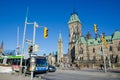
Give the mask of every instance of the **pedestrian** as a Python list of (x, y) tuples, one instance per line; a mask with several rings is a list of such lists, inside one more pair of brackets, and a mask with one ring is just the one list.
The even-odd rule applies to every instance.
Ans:
[(100, 68), (102, 71), (103, 67), (103, 63), (101, 59), (100, 61)]

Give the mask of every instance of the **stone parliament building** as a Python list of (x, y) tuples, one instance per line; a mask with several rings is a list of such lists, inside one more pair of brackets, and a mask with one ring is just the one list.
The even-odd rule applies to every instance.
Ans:
[(120, 63), (120, 31), (116, 31), (112, 34), (109, 36), (105, 36), (106, 41), (108, 45), (108, 48), (102, 48), (101, 39), (100, 37), (94, 38), (92, 38), (90, 33), (89, 30), (86, 36), (83, 36), (82, 33), (82, 25), (80, 20), (76, 12), (74, 12), (70, 17), (69, 22), (68, 20), (69, 36), (68, 55), (68, 63), (70, 64), (74, 64), (87, 66), (91, 64), (98, 65), (99, 65), (101, 61), (103, 61), (102, 49), (103, 50), (104, 50), (106, 64), (110, 63), (113, 64), (113, 63), (115, 64)]

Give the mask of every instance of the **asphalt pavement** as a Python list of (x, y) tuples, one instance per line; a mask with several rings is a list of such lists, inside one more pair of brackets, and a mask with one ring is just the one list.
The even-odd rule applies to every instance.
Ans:
[[(75, 69), (71, 70), (73, 69), (66, 69), (68, 68), (64, 69), (58, 68), (56, 72), (52, 72), (50, 73), (37, 75), (37, 76), (32, 79), (35, 80), (120, 80), (120, 70), (116, 69), (118, 70), (107, 70), (106, 74), (103, 70), (95, 69), (81, 69), (83, 70)], [(24, 76), (25, 75), (20, 75), (17, 73), (16, 72), (12, 72), (11, 67), (1, 67), (0, 65), (0, 80), (31, 80), (30, 75)]]

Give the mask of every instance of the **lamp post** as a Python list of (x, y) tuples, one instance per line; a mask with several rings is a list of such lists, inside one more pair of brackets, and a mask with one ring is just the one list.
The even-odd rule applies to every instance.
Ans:
[[(106, 42), (104, 34), (101, 35), (101, 40), (102, 42), (101, 43), (102, 43), (102, 55), (103, 55), (104, 70), (106, 72), (108, 71), (106, 70), (106, 61), (105, 61), (104, 46), (106, 47), (108, 47), (107, 43)], [(94, 31), (96, 35), (96, 38), (99, 37), (97, 26), (96, 24), (94, 24)], [(103, 46), (103, 45), (105, 45)]]
[[(33, 37), (33, 55), (35, 54), (35, 38), (36, 32), (36, 28), (38, 28), (38, 26), (36, 22), (34, 22), (34, 26)], [(32, 70), (31, 73), (31, 80), (33, 80), (33, 71), (35, 70)], [(31, 59), (35, 57), (33, 56), (32, 56), (31, 55)], [(32, 63), (31, 61), (31, 65), (32, 67)], [(33, 65), (35, 66), (35, 64)], [(35, 68), (36, 67), (34, 67), (34, 68)]]
[(27, 13), (25, 21), (24, 30), (23, 36), (22, 47), (21, 59), (20, 64), (20, 74), (22, 74), (22, 64), (23, 60), (22, 62), (23, 59), (22, 59), (24, 52), (24, 46), (26, 33), (27, 21), (28, 10), (27, 8)]
[[(33, 42), (32, 43), (33, 47), (33, 51), (31, 56), (31, 62), (32, 60), (34, 57), (33, 55), (35, 54), (35, 40), (36, 32), (36, 28), (38, 28), (38, 24), (35, 22), (31, 23), (25, 23), (28, 24), (33, 24), (34, 25), (33, 38)], [(32, 70), (31, 71), (31, 80), (33, 80), (33, 73), (34, 69)], [(33, 66), (32, 63), (33, 62), (29, 63), (32, 65), (30, 66)]]
[(107, 72), (106, 68), (106, 64), (104, 51), (103, 41), (102, 44), (102, 52), (103, 58), (104, 68), (105, 74)]
[(107, 49), (108, 51), (108, 62), (110, 69), (111, 67), (111, 61), (110, 57), (109, 48)]

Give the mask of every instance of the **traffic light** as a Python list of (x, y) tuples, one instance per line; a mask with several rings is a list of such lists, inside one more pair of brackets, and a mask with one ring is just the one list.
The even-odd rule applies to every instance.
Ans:
[(44, 38), (47, 38), (48, 36), (48, 28), (46, 27), (44, 27)]
[(102, 41), (104, 46), (107, 48), (108, 48), (108, 44), (107, 43), (104, 35), (102, 33), (101, 40)]
[(97, 26), (98, 25), (94, 24), (94, 31), (95, 33), (99, 30), (97, 30)]
[(28, 51), (28, 53), (32, 53), (33, 51), (33, 46), (31, 46), (33, 45), (29, 46)]
[(105, 41), (105, 37), (102, 33), (101, 39), (103, 43)]

